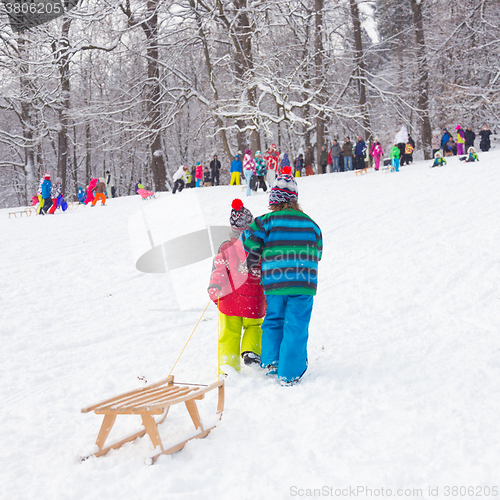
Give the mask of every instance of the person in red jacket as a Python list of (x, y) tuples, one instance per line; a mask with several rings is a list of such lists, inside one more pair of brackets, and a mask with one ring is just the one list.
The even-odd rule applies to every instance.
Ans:
[(255, 364), (260, 366), (261, 341), (262, 331), (261, 327), (266, 310), (266, 302), (261, 281), (261, 272), (260, 267), (250, 270), (246, 267), (246, 253), (240, 241), (241, 234), (253, 220), (252, 214), (243, 204), (242, 200), (236, 199), (232, 202), (230, 221), (231, 230), (230, 239), (221, 245), (218, 255), (214, 258), (212, 272), (208, 292), (211, 299), (218, 307), (220, 314), (221, 330), (218, 342), (219, 373), (227, 373), (226, 365), (240, 372), (240, 357), (248, 365)]

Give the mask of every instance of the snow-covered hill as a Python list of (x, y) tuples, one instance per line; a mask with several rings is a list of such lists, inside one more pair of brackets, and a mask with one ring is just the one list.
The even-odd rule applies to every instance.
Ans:
[[(481, 154), (479, 164), (464, 164), (453, 157), (444, 168), (429, 169), (429, 162), (403, 167), (400, 173), (371, 172), (361, 177), (351, 172), (299, 179), (299, 202), (324, 230), (324, 255), (319, 272), (320, 282), (310, 327), (309, 368), (300, 386), (284, 389), (258, 371), (245, 367), (240, 375), (226, 380), (226, 407), (222, 421), (206, 439), (188, 442), (184, 450), (147, 468), (143, 461), (153, 447), (146, 437), (99, 458), (80, 463), (79, 457), (93, 448), (101, 417), (79, 413), (82, 407), (143, 384), (138, 376), (152, 382), (167, 376), (202, 312), (197, 302), (188, 310), (179, 310), (171, 277), (137, 272), (128, 229), (135, 213), (173, 196), (165, 193), (156, 201), (142, 202), (138, 196), (110, 200), (107, 207), (83, 207), (53, 216), (8, 219), (8, 210), (0, 210), (0, 294), (2, 319), (0, 323), (0, 481), (5, 499), (213, 499), (256, 499), (301, 497), (309, 494), (365, 498), (399, 491), (407, 498), (430, 498), (429, 488), (445, 499), (445, 487), (499, 487), (500, 450), (500, 233), (500, 153)], [(217, 313), (211, 305), (174, 371), (178, 381), (206, 383), (216, 380)], [(223, 187), (196, 190), (207, 223), (227, 223), (232, 198), (241, 197), (256, 216), (267, 211), (267, 196), (261, 193), (248, 199), (239, 187)], [(164, 213), (165, 226), (183, 220), (183, 193), (174, 195), (180, 209)], [(173, 433), (191, 425), (181, 407), (172, 411)], [(117, 421), (117, 436), (140, 425), (140, 417)], [(189, 279), (186, 290), (204, 290), (209, 274)], [(208, 398), (201, 408), (210, 417), (215, 413), (214, 401)], [(159, 428), (167, 442), (170, 428), (167, 422)]]

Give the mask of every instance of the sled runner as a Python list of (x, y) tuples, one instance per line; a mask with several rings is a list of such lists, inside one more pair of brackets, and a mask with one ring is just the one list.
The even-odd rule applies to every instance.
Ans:
[[(203, 399), (206, 393), (218, 388), (218, 396), (217, 415), (221, 420), (224, 404), (224, 380), (219, 381), (207, 386), (198, 384), (175, 384), (173, 375), (160, 381), (122, 394), (82, 409), (82, 413), (93, 411), (97, 414), (103, 414), (104, 418), (96, 442), (98, 449), (97, 453), (81, 458), (82, 462), (92, 456), (99, 457), (104, 455), (111, 449), (116, 449), (126, 443), (148, 434), (154, 446), (154, 452), (145, 460), (148, 465), (154, 463), (161, 454), (172, 454), (182, 449), (188, 440), (206, 437), (215, 426), (207, 428), (203, 426), (197, 406), (195, 401)], [(184, 403), (196, 430), (195, 434), (180, 442), (168, 448), (164, 448), (157, 426), (165, 421), (170, 407), (179, 403)], [(104, 445), (118, 415), (141, 415), (144, 428), (132, 435), (106, 447)], [(155, 420), (154, 415), (160, 416), (159, 421)]]

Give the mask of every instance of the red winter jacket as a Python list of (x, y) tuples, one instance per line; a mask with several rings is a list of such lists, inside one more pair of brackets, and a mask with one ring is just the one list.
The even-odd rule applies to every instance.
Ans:
[(245, 264), (246, 253), (239, 239), (232, 239), (221, 244), (218, 255), (214, 259), (210, 283), (208, 288), (216, 288), (220, 290), (219, 309), (224, 315), (248, 318), (261, 318), (265, 316), (266, 310), (266, 303), (262, 285), (260, 267), (250, 272)]

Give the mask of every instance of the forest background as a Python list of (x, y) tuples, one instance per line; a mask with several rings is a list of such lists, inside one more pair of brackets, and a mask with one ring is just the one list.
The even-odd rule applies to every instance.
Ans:
[(399, 127), (406, 124), (422, 157), (430, 158), (432, 133), (446, 127), (453, 132), (456, 125), (471, 126), (476, 133), (487, 123), (494, 134), (500, 132), (500, 2), (496, 0), (160, 0), (82, 0), (77, 7), (47, 24), (18, 32), (12, 30), (4, 5), (0, 2), (0, 208), (29, 204), (45, 171), (62, 178), (64, 192), (69, 200), (94, 177), (101, 177), (107, 169), (114, 175), (118, 195), (130, 195), (139, 178), (148, 189), (166, 190), (178, 165), (207, 164), (217, 153), (223, 167), (222, 182), (227, 181), (227, 168), (234, 154), (245, 150), (266, 150), (272, 141), (292, 158), (311, 144), (317, 156), (323, 145), (330, 147), (333, 139), (362, 136), (369, 141), (378, 136), (387, 152)]

